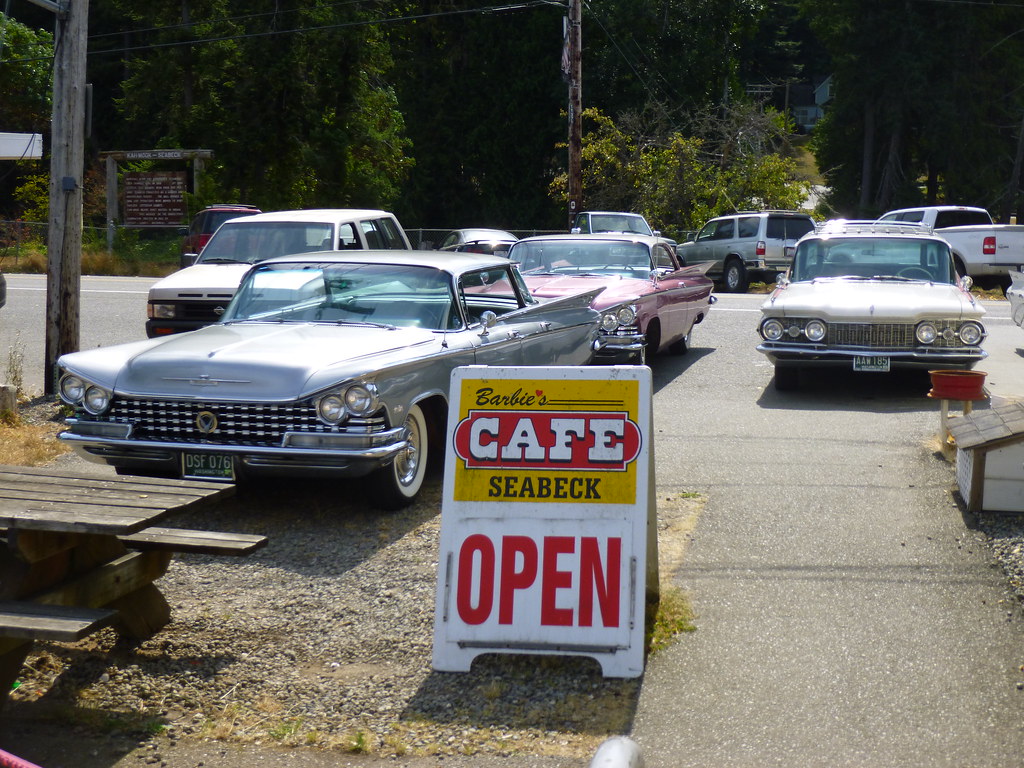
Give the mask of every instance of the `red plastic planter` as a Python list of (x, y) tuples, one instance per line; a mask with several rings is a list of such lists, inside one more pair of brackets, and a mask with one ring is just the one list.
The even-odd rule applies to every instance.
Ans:
[(963, 401), (969, 401), (985, 399), (984, 384), (987, 373), (979, 371), (965, 370), (931, 370), (930, 373), (932, 388), (927, 395), (933, 398)]

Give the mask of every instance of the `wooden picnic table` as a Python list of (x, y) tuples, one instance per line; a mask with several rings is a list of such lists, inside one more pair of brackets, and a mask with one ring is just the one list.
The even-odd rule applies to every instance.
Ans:
[(77, 640), (105, 626), (113, 625), (124, 637), (146, 639), (170, 621), (169, 605), (153, 582), (165, 573), (174, 552), (199, 552), (219, 554), (246, 554), (267, 543), (263, 536), (154, 527), (156, 523), (175, 513), (220, 500), (234, 493), (234, 486), (227, 484), (120, 476), (108, 477), (67, 471), (0, 465), (0, 548), (0, 703), (1, 707), (35, 640)]

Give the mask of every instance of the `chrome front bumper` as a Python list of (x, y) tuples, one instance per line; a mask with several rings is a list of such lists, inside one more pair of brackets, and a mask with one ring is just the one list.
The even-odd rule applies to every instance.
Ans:
[(775, 364), (802, 366), (821, 366), (851, 364), (855, 357), (888, 357), (892, 366), (906, 368), (964, 367), (969, 368), (987, 357), (987, 353), (982, 349), (872, 349), (830, 348), (824, 345), (762, 342), (756, 350), (764, 354)]
[(161, 473), (180, 474), (183, 453), (207, 453), (233, 456), (238, 475), (360, 476), (388, 463), (409, 446), (404, 426), (373, 434), (346, 435), (329, 433), (285, 432), (282, 446), (263, 446), (210, 443), (190, 443), (131, 439), (128, 435), (131, 426), (69, 419), (70, 429), (60, 434), (58, 438), (74, 449), (77, 454), (90, 461), (117, 467), (142, 469)]

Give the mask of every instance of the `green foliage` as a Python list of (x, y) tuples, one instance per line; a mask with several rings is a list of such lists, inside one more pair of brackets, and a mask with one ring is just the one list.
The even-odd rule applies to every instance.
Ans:
[[(706, 118), (700, 123), (704, 137), (688, 137), (673, 129), (661, 135), (640, 136), (634, 127), (647, 121), (626, 115), (617, 122), (595, 109), (585, 110), (582, 155), (584, 207), (597, 210), (628, 210), (642, 213), (670, 238), (700, 227), (708, 219), (725, 211), (764, 208), (797, 208), (807, 196), (807, 183), (798, 179), (795, 159), (782, 154), (786, 127), (780, 116), (744, 107), (729, 111), (723, 119)], [(549, 195), (563, 207), (566, 203), (567, 180), (563, 173), (549, 184)]]
[(0, 58), (0, 101), (3, 130), (11, 132), (45, 132), (50, 118), (50, 73), (53, 54), (53, 36), (44, 30), (34, 30), (0, 13), (0, 39), (3, 43)]
[(800, 0), (803, 12), (834, 61), (834, 95), (825, 119), (815, 128), (818, 162), (832, 190), (832, 204), (846, 216), (872, 216), (898, 206), (943, 202), (984, 205), (997, 212), (1019, 210), (1019, 178), (1014, 178), (1014, 158), (1018, 147), (1024, 92), (1019, 87), (1024, 53), (1011, 32), (1024, 26), (1024, 10), (1012, 4), (894, 3), (889, 0)]
[(42, 173), (31, 173), (22, 175), (13, 195), (21, 210), (21, 218), (27, 221), (44, 222), (48, 220), (49, 200), (49, 175)]

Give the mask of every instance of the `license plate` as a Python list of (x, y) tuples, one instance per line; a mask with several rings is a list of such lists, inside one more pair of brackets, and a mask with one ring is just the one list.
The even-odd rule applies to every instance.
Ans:
[(853, 363), (853, 370), (860, 372), (890, 372), (890, 357), (855, 356)]
[(191, 453), (187, 452), (182, 455), (182, 478), (188, 479), (235, 481), (233, 457), (229, 455), (212, 453)]

